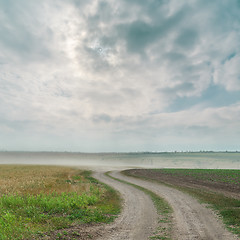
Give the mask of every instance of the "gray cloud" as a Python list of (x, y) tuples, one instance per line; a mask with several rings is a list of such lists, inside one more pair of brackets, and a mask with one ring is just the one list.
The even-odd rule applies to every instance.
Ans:
[[(22, 0), (17, 2), (9, 1), (0, 1), (1, 11), (1, 19), (0, 32), (1, 36), (0, 43), (5, 52), (11, 51), (11, 53), (14, 57), (18, 57), (21, 61), (30, 61), (43, 60), (50, 57), (51, 54), (46, 42), (51, 39), (51, 30), (47, 26), (43, 27), (37, 17), (39, 14), (39, 8), (43, 8), (42, 4), (31, 4), (27, 1)], [(42, 28), (43, 32), (39, 32)]]
[(177, 38), (175, 42), (176, 42), (176, 44), (183, 48), (185, 50), (190, 50), (194, 47), (197, 42), (198, 38), (198, 34), (195, 30), (191, 29), (187, 29), (185, 30), (181, 30), (181, 32)]
[(150, 18), (150, 24), (142, 20), (138, 20), (134, 21), (129, 24), (123, 24), (118, 26), (119, 32), (119, 37), (123, 36), (127, 44), (128, 50), (135, 53), (141, 53), (145, 51), (145, 48), (157, 41), (167, 39), (169, 32), (176, 28), (181, 22), (183, 20), (188, 9), (184, 8), (185, 9), (180, 9), (177, 13), (172, 16), (160, 19), (160, 21), (151, 15), (147, 16)]
[(63, 146), (63, 137), (68, 136), (78, 151), (81, 146), (73, 142), (78, 141), (86, 147), (90, 145), (97, 146), (99, 140), (103, 139), (114, 149), (114, 139), (117, 143), (114, 150), (118, 150), (118, 143), (123, 150), (125, 141), (127, 146), (144, 146), (151, 148), (151, 144), (177, 145), (179, 140), (191, 146), (192, 138), (202, 132), (200, 139), (196, 143), (214, 142), (226, 135), (236, 141), (239, 127), (240, 55), (240, 8), (237, 0), (223, 1), (199, 1), (155, 0), (147, 1), (139, 0), (129, 1), (105, 0), (87, 1), (83, 0), (30, 2), (26, 0), (14, 1), (0, 1), (0, 129), (10, 146), (10, 139), (22, 135), (27, 141), (32, 132), (37, 144), (45, 138), (59, 140), (59, 146)]
[(178, 96), (185, 95), (186, 92), (192, 92), (194, 90), (194, 86), (193, 83), (189, 82), (186, 82), (179, 84), (171, 88), (160, 89), (159, 91), (162, 92), (167, 95), (172, 95), (176, 96), (176, 95)]
[(93, 121), (98, 123), (99, 122), (104, 122), (109, 123), (112, 119), (109, 115), (105, 114), (101, 114), (99, 115), (94, 115), (93, 117)]

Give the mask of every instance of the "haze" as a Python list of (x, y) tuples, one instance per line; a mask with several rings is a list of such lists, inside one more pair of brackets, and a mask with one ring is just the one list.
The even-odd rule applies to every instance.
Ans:
[(240, 152), (209, 152), (175, 153), (73, 153), (65, 152), (66, 153), (56, 152), (0, 152), (0, 164), (23, 164), (46, 165), (58, 165), (79, 167), (89, 169), (98, 170), (96, 171), (104, 170), (104, 171), (116, 169), (139, 168), (189, 168), (212, 169), (240, 169)]
[(201, 150), (239, 150), (240, 132), (240, 2), (236, 0), (216, 0), (212, 1), (198, 0), (151, 0), (123, 1), (111, 0), (67, 0), (40, 1), (20, 0), (0, 0), (0, 150), (15, 151), (68, 151), (95, 152)]

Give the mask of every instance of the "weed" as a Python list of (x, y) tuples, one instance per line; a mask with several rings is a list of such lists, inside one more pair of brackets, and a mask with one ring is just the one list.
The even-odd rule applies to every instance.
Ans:
[[(50, 232), (56, 230), (60, 230), (69, 227), (73, 224), (91, 223), (98, 222), (109, 222), (113, 220), (119, 212), (120, 206), (120, 199), (117, 193), (113, 190), (105, 185), (90, 177), (91, 172), (85, 172), (70, 168), (57, 167), (9, 166), (1, 166), (0, 172), (3, 172), (1, 168), (6, 169), (13, 180), (9, 179), (8, 186), (4, 188), (0, 185), (1, 194), (0, 197), (0, 240), (15, 239), (31, 239), (44, 236), (44, 232)], [(66, 230), (56, 236), (62, 239), (68, 234)], [(5, 181), (4, 176), (0, 176), (0, 183)], [(20, 184), (16, 184), (18, 175)], [(37, 181), (42, 182), (37, 185)], [(38, 188), (38, 193), (34, 188)]]
[(73, 232), (72, 235), (79, 236), (80, 236), (80, 233), (76, 232)]

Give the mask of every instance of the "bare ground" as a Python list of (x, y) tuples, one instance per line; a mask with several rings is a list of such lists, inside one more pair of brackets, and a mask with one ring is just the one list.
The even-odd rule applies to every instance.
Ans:
[(164, 172), (159, 172), (149, 169), (130, 169), (132, 170), (127, 170), (129, 171), (131, 175), (146, 177), (146, 178), (155, 180), (176, 186), (191, 187), (191, 188), (204, 189), (208, 191), (217, 192), (215, 193), (220, 193), (228, 197), (239, 199), (240, 199), (240, 185), (228, 183), (216, 182), (212, 182), (201, 179), (195, 179), (189, 176), (180, 175), (182, 176), (180, 176)]

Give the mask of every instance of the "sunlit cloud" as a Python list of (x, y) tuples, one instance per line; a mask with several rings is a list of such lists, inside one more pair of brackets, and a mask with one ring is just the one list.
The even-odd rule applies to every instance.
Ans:
[(89, 1), (61, 0), (33, 2), (27, 0), (13, 1), (0, 1), (0, 143), (0, 149), (5, 150), (113, 151), (158, 150), (180, 150), (197, 149), (202, 143), (206, 149), (220, 150), (224, 148), (235, 149), (239, 140), (240, 70), (240, 6), (238, 0), (224, 1), (183, 1), (171, 0), (133, 1), (97, 0)]

